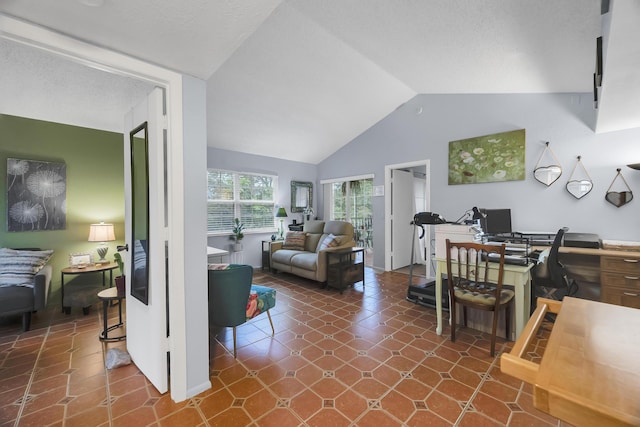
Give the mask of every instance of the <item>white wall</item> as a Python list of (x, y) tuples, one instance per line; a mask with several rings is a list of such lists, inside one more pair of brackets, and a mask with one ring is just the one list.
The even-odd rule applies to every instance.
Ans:
[[(555, 231), (562, 226), (568, 226), (572, 232), (596, 232), (601, 238), (640, 241), (640, 172), (627, 168), (625, 164), (640, 162), (640, 128), (596, 135), (592, 129), (595, 115), (590, 94), (511, 94), (507, 95), (418, 95), (318, 165), (318, 179), (370, 173), (375, 174), (374, 185), (384, 185), (384, 165), (423, 159), (431, 159), (431, 208), (452, 222), (473, 206), (489, 208), (512, 208), (513, 228), (522, 230)], [(526, 128), (526, 179), (522, 181), (448, 186), (448, 141)], [(544, 141), (549, 141), (563, 168), (563, 175), (549, 188), (533, 179), (533, 170), (544, 148)], [(578, 201), (564, 189), (579, 154), (594, 183), (592, 192)], [(604, 200), (604, 196), (616, 173), (616, 168), (620, 168), (631, 189), (637, 191), (636, 200), (618, 209)], [(384, 230), (384, 201), (382, 197), (374, 197), (374, 230)], [(384, 248), (384, 233), (377, 231), (374, 235), (374, 248)], [(384, 254), (379, 249), (375, 252), (374, 266), (384, 267)]]

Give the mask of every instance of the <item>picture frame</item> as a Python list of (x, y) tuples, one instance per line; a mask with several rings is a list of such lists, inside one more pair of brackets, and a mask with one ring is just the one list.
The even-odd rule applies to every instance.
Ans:
[(499, 133), (449, 142), (449, 175), (448, 184), (452, 185), (501, 182), (523, 180), (525, 179), (525, 129)]
[(80, 253), (73, 253), (69, 255), (69, 265), (73, 267), (78, 267), (85, 266), (93, 264), (93, 259), (91, 253), (85, 252)]

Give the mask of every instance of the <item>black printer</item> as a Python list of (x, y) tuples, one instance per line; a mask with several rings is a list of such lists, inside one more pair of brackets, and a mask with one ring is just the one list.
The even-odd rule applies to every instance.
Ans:
[(590, 248), (599, 249), (601, 246), (601, 240), (597, 234), (589, 233), (576, 233), (568, 232), (564, 234), (563, 246), (571, 247)]

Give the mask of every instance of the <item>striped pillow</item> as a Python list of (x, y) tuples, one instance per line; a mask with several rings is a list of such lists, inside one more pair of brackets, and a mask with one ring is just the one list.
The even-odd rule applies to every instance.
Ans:
[(332, 234), (328, 234), (323, 240), (320, 244), (318, 248), (318, 252), (326, 249), (338, 246), (339, 244), (338, 238)]
[(306, 238), (306, 232), (287, 232), (282, 248), (285, 249), (304, 251), (305, 242)]
[(17, 285), (31, 287), (33, 286), (33, 278), (46, 264), (53, 254), (53, 250), (38, 251), (22, 250), (17, 250), (6, 248), (0, 248), (0, 287)]

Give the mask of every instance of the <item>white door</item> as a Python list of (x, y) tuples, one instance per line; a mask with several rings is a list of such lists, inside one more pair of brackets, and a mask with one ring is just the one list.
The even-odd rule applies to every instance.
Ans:
[(411, 265), (411, 247), (414, 237), (413, 228), (411, 222), (415, 213), (415, 201), (413, 175), (411, 172), (396, 169), (391, 171), (391, 232), (392, 236), (391, 241), (391, 269), (393, 270)]
[(168, 391), (168, 321), (166, 263), (165, 188), (163, 94), (162, 89), (155, 88), (150, 95), (125, 116), (124, 146), (125, 172), (125, 240), (128, 247), (125, 272), (127, 281), (126, 312), (127, 348), (134, 363), (156, 388), (161, 393)]

